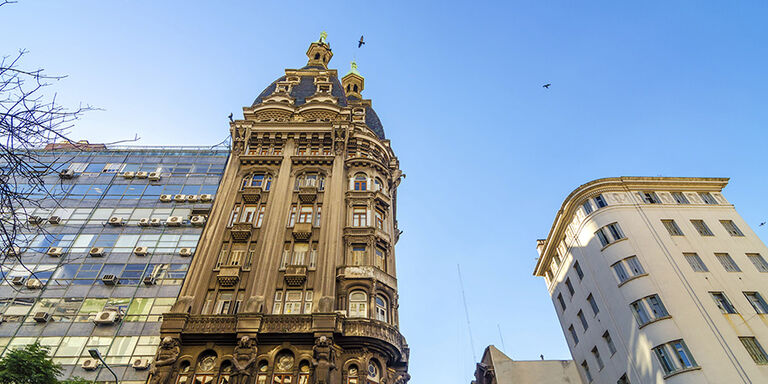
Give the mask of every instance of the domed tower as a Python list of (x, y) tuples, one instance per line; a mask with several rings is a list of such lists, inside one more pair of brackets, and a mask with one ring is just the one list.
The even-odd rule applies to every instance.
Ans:
[(189, 271), (176, 304), (164, 317), (161, 330), (162, 341), (149, 378), (152, 384), (211, 384), (408, 383), (408, 345), (399, 331), (398, 300), (394, 247), (400, 233), (396, 218), (396, 191), (403, 172), (369, 100), (362, 99), (363, 79), (355, 65), (340, 83), (336, 70), (326, 68), (332, 54), (324, 35), (307, 50), (308, 65), (300, 69), (285, 69), (285, 74), (268, 86), (244, 112), (244, 119), (231, 122), (232, 152)]

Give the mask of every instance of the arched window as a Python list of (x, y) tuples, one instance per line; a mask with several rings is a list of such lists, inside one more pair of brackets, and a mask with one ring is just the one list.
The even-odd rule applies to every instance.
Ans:
[(262, 384), (267, 383), (268, 373), (267, 375), (268, 367), (268, 363), (265, 361), (261, 361), (260, 363), (259, 361), (257, 372), (258, 372), (256, 382), (258, 384)]
[(345, 384), (358, 384), (359, 382), (359, 373), (357, 365), (353, 364), (348, 367), (346, 375), (346, 380)]
[(275, 359), (275, 365), (273, 379), (273, 383), (277, 383), (292, 384), (294, 376), (291, 373), (294, 369), (295, 360), (292, 352), (288, 350), (284, 350), (277, 355)]
[(271, 175), (263, 173), (255, 173), (246, 177), (243, 180), (242, 188), (253, 187), (261, 187), (265, 192), (270, 190), (272, 178)]
[(349, 299), (349, 310), (348, 317), (367, 317), (367, 294), (363, 291), (357, 291), (350, 292)]
[(368, 364), (367, 375), (368, 381), (374, 383), (379, 383), (381, 376), (381, 369), (379, 365), (376, 361), (372, 360), (370, 360)]
[(207, 350), (202, 353), (198, 359), (195, 369), (195, 374), (192, 383), (197, 384), (214, 384), (216, 373), (214, 371), (217, 361), (217, 354), (211, 350)]
[(363, 173), (359, 173), (355, 176), (354, 183), (354, 190), (357, 191), (366, 191), (367, 189), (367, 175)]
[(356, 92), (358, 91), (358, 85), (355, 84), (353, 87), (355, 93)]
[(376, 177), (373, 182), (374, 182), (374, 191), (383, 191), (383, 184), (380, 178)]
[(383, 296), (379, 295), (375, 297), (376, 311), (376, 319), (384, 322), (388, 322), (387, 303), (386, 299)]

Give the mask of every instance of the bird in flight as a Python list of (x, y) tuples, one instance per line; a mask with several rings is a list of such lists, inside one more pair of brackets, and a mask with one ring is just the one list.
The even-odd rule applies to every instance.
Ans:
[(233, 113), (230, 113), (228, 116), (228, 117), (231, 123), (232, 121), (233, 123)]
[(551, 85), (551, 83), (546, 83), (548, 84), (544, 84), (543, 87), (544, 88), (549, 89), (549, 88)]
[(358, 48), (359, 48), (363, 45), (367, 43), (364, 40), (364, 36), (361, 35), (360, 39), (358, 43)]
[(759, 224), (759, 226), (763, 226), (767, 223), (765, 222), (763, 222)]

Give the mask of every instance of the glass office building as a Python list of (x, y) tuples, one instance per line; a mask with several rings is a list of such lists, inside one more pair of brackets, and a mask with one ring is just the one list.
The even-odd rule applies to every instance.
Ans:
[(160, 315), (169, 310), (177, 296), (217, 190), (229, 153), (227, 148), (196, 147), (114, 148), (101, 145), (87, 145), (86, 150), (58, 149), (43, 151), (44, 163), (53, 164), (57, 172), (45, 177), (47, 187), (58, 199), (42, 199), (42, 207), (25, 208), (33, 227), (17, 239), (18, 249), (6, 252), (0, 271), (3, 277), (0, 287), (0, 352), (37, 341), (49, 348), (54, 361), (63, 365), (65, 377), (78, 376), (93, 380), (112, 381), (112, 375), (89, 356), (88, 349), (97, 347), (123, 383), (146, 382), (147, 368), (159, 345)]

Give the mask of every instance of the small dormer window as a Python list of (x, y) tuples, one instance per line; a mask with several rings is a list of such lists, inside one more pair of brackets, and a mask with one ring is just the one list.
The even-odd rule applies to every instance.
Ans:
[(320, 58), (320, 54), (318, 53), (316, 53), (314, 57), (315, 60), (318, 60)]
[(354, 84), (356, 85), (353, 86), (354, 92), (358, 92), (358, 85)]
[(288, 92), (288, 85), (279, 85), (278, 87), (278, 91), (281, 92)]
[(318, 87), (318, 91), (321, 92), (330, 92), (330, 85), (319, 85)]

